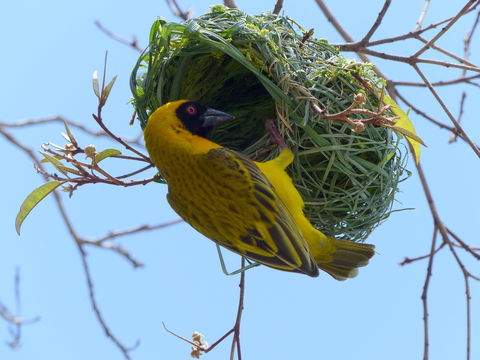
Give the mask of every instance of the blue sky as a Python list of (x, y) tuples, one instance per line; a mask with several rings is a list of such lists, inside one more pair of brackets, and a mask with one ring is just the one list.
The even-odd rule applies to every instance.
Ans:
[[(421, 359), (423, 343), (421, 292), (427, 263), (422, 261), (405, 267), (398, 266), (405, 256), (413, 257), (429, 252), (432, 228), (432, 219), (411, 160), (413, 176), (402, 184), (397, 208), (408, 207), (416, 210), (395, 213), (371, 235), (368, 242), (376, 244), (377, 255), (355, 280), (338, 283), (326, 275), (315, 279), (259, 267), (247, 272), (245, 307), (241, 339), (245, 359), (329, 358), (334, 359)], [(49, 0), (37, 2), (19, 0), (5, 5), (0, 17), (4, 51), (0, 60), (2, 75), (0, 121), (13, 121), (59, 114), (96, 128), (90, 114), (96, 110), (96, 99), (91, 89), (91, 73), (102, 69), (105, 50), (109, 53), (108, 74), (118, 79), (104, 112), (104, 119), (117, 134), (127, 137), (139, 134), (138, 126), (127, 126), (131, 115), (129, 76), (138, 55), (135, 51), (108, 38), (93, 25), (97, 19), (109, 29), (127, 38), (136, 35), (140, 44), (145, 46), (151, 23), (159, 16), (177, 21), (162, 1), (146, 1), (138, 5), (125, 1), (92, 1), (74, 2)], [(220, 268), (214, 245), (184, 223), (168, 228), (117, 240), (146, 265), (136, 271), (123, 259), (109, 251), (91, 248), (88, 257), (101, 310), (112, 331), (127, 346), (141, 343), (132, 354), (133, 359), (189, 359), (189, 346), (163, 331), (162, 320), (173, 330), (188, 337), (195, 331), (201, 332), (211, 344), (233, 325), (237, 303), (238, 277), (225, 277)], [(10, 338), (6, 327), (0, 320), (0, 359), (122, 359), (121, 354), (104, 335), (91, 309), (79, 254), (58, 214), (52, 199), (46, 199), (26, 220), (19, 238), (12, 225), (19, 206), (26, 195), (44, 181), (34, 172), (32, 161), (1, 138), (0, 145), (6, 165), (1, 181), (2, 195), (0, 237), (0, 301), (13, 308), (13, 278), (16, 266), (21, 269), (22, 316), (29, 317), (41, 316), (40, 321), (23, 329), (21, 350), (13, 351), (2, 343)], [(478, 164), (474, 154), (463, 142), (447, 145), (449, 134), (413, 114), (412, 119), (429, 148), (423, 149), (422, 160), (439, 212), (449, 227), (469, 243), (479, 246), (476, 224), (479, 219)], [(153, 224), (178, 218), (165, 201), (166, 186), (151, 185), (126, 189), (101, 185), (83, 187), (65, 202), (75, 227), (86, 237), (100, 236), (112, 229), (124, 229), (143, 224)], [(432, 359), (463, 359), (465, 352), (465, 307), (463, 277), (450, 254), (444, 251), (435, 260), (430, 296), (430, 323)], [(331, 9), (356, 39), (368, 31), (384, 1), (352, 2), (345, 12), (345, 3), (329, 1)], [(329, 39), (332, 43), (342, 42), (312, 0), (299, 7), (297, 2), (286, 0), (284, 12), (307, 28), (315, 28), (315, 36)], [(402, 34), (413, 29), (423, 1), (395, 1), (376, 38)], [(53, 125), (13, 131), (18, 140), (36, 149), (46, 141), (62, 143), (61, 126)], [(446, 123), (447, 119), (429, 93), (423, 89), (404, 88), (403, 92), (413, 97), (419, 106)], [(471, 86), (463, 126), (477, 143), (480, 135), (473, 104), (479, 89)], [(462, 39), (474, 18), (470, 17), (458, 25), (440, 44), (457, 53), (462, 54)], [(392, 78), (417, 81), (417, 76), (406, 66), (378, 61), (382, 71)], [(453, 2), (432, 5), (424, 24), (429, 24), (452, 14), (459, 6)], [(456, 115), (462, 87), (452, 87), (439, 90)], [(472, 339), (479, 337), (477, 284), (472, 283)], [(273, 2), (236, 1), (245, 12), (256, 13), (273, 8)], [(423, 67), (432, 79), (454, 78), (460, 74), (457, 70)], [(181, 2), (186, 7), (192, 7), (194, 16), (206, 12), (213, 1)], [(227, 358), (230, 340), (203, 357), (210, 360)], [(80, 143), (106, 147), (108, 143), (75, 131)], [(385, 48), (407, 55), (419, 45), (407, 43)], [(226, 259), (232, 268), (238, 267), (239, 257), (229, 254)], [(474, 340), (471, 358), (478, 358), (480, 352)], [(479, 63), (478, 54), (473, 47), (472, 61)], [(466, 260), (472, 271), (477, 263)]]

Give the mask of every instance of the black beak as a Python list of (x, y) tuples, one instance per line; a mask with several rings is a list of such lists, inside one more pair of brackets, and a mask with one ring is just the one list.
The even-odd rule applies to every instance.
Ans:
[(234, 120), (235, 118), (227, 113), (216, 110), (209, 108), (199, 117), (202, 121), (202, 127), (207, 128), (214, 128), (218, 125)]

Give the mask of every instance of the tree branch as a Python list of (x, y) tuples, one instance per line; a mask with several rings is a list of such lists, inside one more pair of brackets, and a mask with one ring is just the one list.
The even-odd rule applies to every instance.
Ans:
[(101, 31), (107, 35), (109, 37), (115, 40), (130, 47), (139, 52), (142, 52), (143, 50), (139, 45), (137, 40), (135, 36), (133, 37), (131, 41), (127, 40), (124, 38), (114, 33), (105, 27), (104, 26), (100, 21), (96, 20), (95, 19), (94, 23), (99, 29)]
[(458, 122), (453, 116), (446, 105), (442, 99), (438, 94), (429, 81), (423, 73), (416, 64), (412, 65), (425, 83), (430, 91), (438, 102), (453, 124), (458, 132), (470, 146), (478, 157), (480, 158), (480, 150), (473, 142), (463, 129)]
[(274, 8), (273, 13), (274, 14), (279, 14), (279, 13), (281, 10), (283, 6), (283, 2), (285, 1), (281, 0), (277, 0), (277, 1)]
[(178, 4), (176, 0), (166, 0), (169, 7), (174, 15), (184, 20), (188, 20), (190, 18), (191, 14), (191, 9), (186, 10), (188, 11), (183, 11)]
[(359, 43), (362, 44), (367, 44), (374, 33), (378, 28), (382, 22), (385, 15), (391, 3), (391, 0), (386, 0), (372, 27), (371, 28)]
[(238, 8), (238, 7), (235, 2), (234, 0), (224, 0), (224, 5), (230, 8)]

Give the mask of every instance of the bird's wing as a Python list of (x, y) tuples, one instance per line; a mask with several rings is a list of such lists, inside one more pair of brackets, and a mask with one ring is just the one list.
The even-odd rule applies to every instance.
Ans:
[[(305, 241), (286, 206), (281, 200), (266, 177), (254, 163), (246, 157), (234, 151), (223, 148), (217, 148), (210, 151), (199, 160), (206, 176), (205, 182), (209, 188), (206, 192), (211, 192), (211, 200), (215, 214), (214, 218), (201, 219), (196, 215), (197, 221), (206, 221), (211, 225), (205, 230), (205, 223), (195, 224), (195, 219), (187, 219), (195, 228), (221, 245), (235, 252), (272, 267), (283, 270), (306, 273), (311, 276), (316, 276), (318, 272), (317, 266), (311, 256)], [(185, 204), (189, 209), (180, 209), (182, 202), (169, 196), (169, 201), (177, 212), (183, 217), (182, 213), (188, 211), (192, 212), (192, 205)], [(216, 231), (209, 232), (212, 228)]]

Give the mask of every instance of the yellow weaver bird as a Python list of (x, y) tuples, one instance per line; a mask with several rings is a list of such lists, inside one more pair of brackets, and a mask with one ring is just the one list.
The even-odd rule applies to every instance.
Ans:
[(168, 200), (173, 209), (188, 223), (198, 231), (218, 244), (238, 254), (275, 269), (306, 274), (313, 277), (318, 276), (319, 268), (340, 281), (356, 276), (358, 267), (366, 265), (374, 253), (374, 246), (328, 237), (315, 228), (303, 214), (304, 202), (285, 170), (295, 157), (289, 149), (282, 149), (278, 157), (267, 162), (256, 162), (235, 151), (223, 147), (209, 140), (209, 136), (217, 125), (234, 119), (229, 114), (208, 108), (196, 102), (184, 100), (168, 103), (157, 109), (149, 118), (144, 134), (147, 149), (153, 162), (168, 185)]

